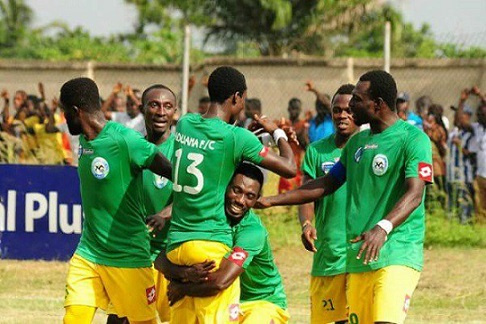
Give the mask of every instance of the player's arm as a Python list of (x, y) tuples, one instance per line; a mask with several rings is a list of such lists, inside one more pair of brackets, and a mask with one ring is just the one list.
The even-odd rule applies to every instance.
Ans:
[(208, 280), (208, 276), (210, 272), (215, 268), (215, 261), (208, 261), (190, 266), (182, 266), (171, 263), (166, 256), (165, 250), (162, 250), (157, 257), (154, 262), (154, 268), (163, 273), (166, 278), (172, 281), (177, 281), (195, 283), (203, 282)]
[[(384, 219), (386, 224), (387, 221), (391, 224), (390, 231), (403, 223), (421, 203), (425, 188), (425, 182), (418, 178), (408, 178), (405, 182), (406, 190), (404, 194)], [(365, 264), (378, 259), (380, 250), (386, 240), (388, 233), (388, 229), (385, 229), (381, 226), (387, 226), (377, 224), (369, 231), (364, 233), (351, 241), (353, 242), (364, 241), (357, 255), (358, 259), (364, 254), (363, 264)]]
[(101, 107), (101, 109), (105, 116), (105, 118), (111, 120), (112, 118), (112, 113), (109, 109), (118, 93), (122, 91), (123, 86), (119, 81), (118, 83), (114, 85), (112, 92), (108, 97), (103, 103)]
[(59, 129), (55, 126), (55, 122), (54, 111), (50, 108), (44, 103), (42, 103), (43, 109), (45, 109), (45, 111), (48, 117), (48, 121), (45, 127), (46, 134), (47, 133), (54, 133), (59, 132)]
[(405, 192), (388, 214), (381, 220), (370, 230), (360, 235), (350, 242), (363, 241), (357, 256), (358, 260), (364, 253), (364, 259), (363, 263), (366, 264), (371, 261), (378, 260), (380, 250), (386, 240), (388, 235), (398, 226), (405, 222), (415, 209), (420, 206), (423, 198), (426, 183), (433, 183), (432, 156), (432, 151), (430, 139), (424, 133), (420, 133), (420, 135), (413, 138), (408, 138), (406, 147), (404, 152), (405, 156)]
[[(317, 233), (315, 228), (312, 224), (314, 219), (314, 203), (305, 203), (307, 204), (300, 205), (298, 211), (299, 220), (301, 225), (302, 231), (301, 239), (305, 249), (311, 252), (317, 252), (314, 242), (317, 238)], [(304, 173), (303, 182), (304, 184), (312, 180), (310, 176)]]
[(317, 100), (321, 102), (325, 107), (332, 107), (330, 99), (324, 94), (317, 90), (314, 86), (313, 81), (310, 80), (306, 82), (306, 90), (315, 94)]
[(169, 284), (168, 295), (171, 307), (176, 302), (185, 296), (200, 297), (204, 297), (215, 296), (220, 292), (228, 288), (244, 270), (243, 267), (228, 259), (223, 258), (220, 265), (219, 269), (209, 274), (208, 278), (205, 282), (195, 283), (182, 283), (173, 281)]
[(172, 165), (171, 163), (162, 153), (158, 152), (155, 156), (152, 162), (149, 167), (149, 170), (153, 172), (170, 180), (172, 180)]
[(298, 188), (279, 195), (261, 198), (259, 200), (255, 208), (266, 208), (285, 205), (299, 205), (312, 202), (333, 193), (346, 181), (345, 168), (339, 161), (333, 167), (329, 173), (325, 176), (314, 179), (306, 183)]
[(278, 128), (277, 124), (265, 118), (259, 117), (258, 115), (254, 115), (254, 119), (258, 125), (259, 125), (267, 132), (274, 137), (274, 139), (278, 146), (279, 150), (279, 155), (268, 149), (264, 154), (263, 159), (259, 164), (261, 166), (276, 173), (282, 177), (289, 178), (295, 177), (297, 169), (293, 152), (288, 142), (287, 136), (283, 130)]

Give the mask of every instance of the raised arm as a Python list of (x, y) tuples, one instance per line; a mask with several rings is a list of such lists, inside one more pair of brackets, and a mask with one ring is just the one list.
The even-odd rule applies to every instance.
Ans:
[(279, 148), (279, 156), (270, 150), (267, 151), (260, 165), (261, 166), (286, 178), (291, 178), (296, 176), (297, 169), (293, 152), (284, 131), (278, 128), (277, 124), (264, 117), (259, 117), (258, 115), (254, 115), (255, 125), (261, 126), (265, 131), (272, 135)]
[(141, 105), (141, 101), (138, 99), (133, 90), (131, 86), (129, 85), (127, 85), (124, 90), (126, 96), (132, 100), (137, 106), (139, 106)]
[(321, 102), (327, 107), (331, 107), (331, 103), (329, 98), (324, 94), (318, 91), (314, 86), (313, 81), (310, 80), (306, 82), (306, 90), (315, 94), (316, 95), (316, 99)]
[(112, 116), (112, 113), (109, 109), (118, 93), (122, 91), (123, 87), (123, 86), (119, 81), (118, 83), (114, 85), (112, 92), (108, 97), (103, 103), (101, 109), (105, 116), (105, 118), (111, 120)]
[(42, 104), (44, 110), (47, 115), (48, 121), (45, 127), (46, 134), (47, 133), (54, 133), (59, 132), (59, 130), (55, 125), (55, 113), (56, 107), (53, 108), (53, 106), (49, 107), (44, 101)]

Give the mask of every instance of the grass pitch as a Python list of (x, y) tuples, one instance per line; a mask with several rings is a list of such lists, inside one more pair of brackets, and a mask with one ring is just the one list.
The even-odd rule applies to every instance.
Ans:
[[(425, 251), (425, 268), (416, 291), (413, 297), (407, 323), (486, 323), (486, 270), (484, 259), (486, 249), (439, 248)], [(0, 260), (0, 323), (61, 323), (63, 314), (63, 302), (65, 278), (68, 264), (63, 262), (23, 261)], [(292, 317), (290, 323), (309, 323), (309, 302), (308, 289), (312, 255), (299, 246), (295, 245), (275, 249), (275, 256), (284, 280), (289, 302), (289, 311)], [(94, 323), (104, 323), (107, 317), (99, 310)]]

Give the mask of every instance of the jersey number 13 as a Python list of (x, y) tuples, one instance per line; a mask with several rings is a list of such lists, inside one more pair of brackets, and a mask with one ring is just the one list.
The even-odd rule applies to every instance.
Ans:
[(178, 184), (179, 172), (180, 163), (182, 155), (182, 149), (177, 149), (175, 152), (176, 161), (173, 188), (174, 192), (179, 192), (183, 191), (186, 193), (194, 195), (199, 194), (203, 188), (204, 182), (204, 178), (202, 172), (196, 167), (203, 162), (204, 158), (203, 154), (195, 153), (187, 153), (187, 159), (193, 162), (187, 167), (186, 172), (195, 176), (198, 183), (194, 187)]

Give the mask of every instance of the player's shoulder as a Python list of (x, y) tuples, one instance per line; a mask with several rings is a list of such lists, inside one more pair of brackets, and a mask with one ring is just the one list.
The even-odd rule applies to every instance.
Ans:
[(428, 136), (424, 131), (413, 125), (409, 123), (404, 121), (399, 121), (402, 123), (401, 128), (403, 132), (407, 135), (407, 140), (406, 144), (412, 145), (416, 145), (416, 141), (424, 141), (429, 142), (430, 140)]
[(335, 134), (332, 134), (328, 136), (311, 143), (308, 148), (312, 148), (318, 151), (319, 151), (323, 148), (329, 148), (329, 147), (334, 145), (334, 142)]
[(267, 230), (263, 224), (260, 218), (254, 211), (250, 209), (244, 217), (240, 223), (238, 229), (239, 234), (247, 234), (255, 239), (259, 238), (263, 238), (267, 236)]

